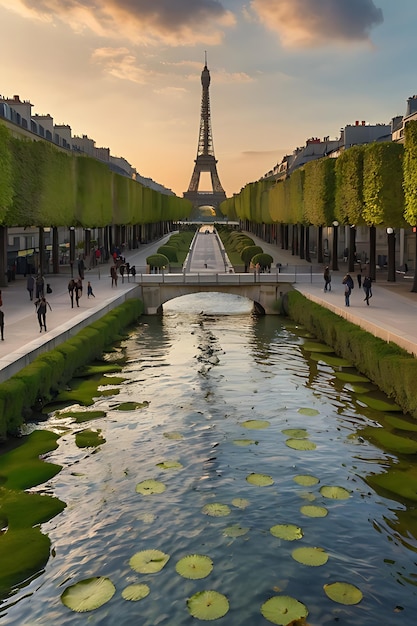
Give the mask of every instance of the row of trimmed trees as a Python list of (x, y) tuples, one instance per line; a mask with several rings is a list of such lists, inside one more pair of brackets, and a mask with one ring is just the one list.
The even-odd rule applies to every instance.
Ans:
[[(89, 157), (66, 152), (45, 141), (32, 141), (14, 137), (5, 125), (0, 123), (0, 227), (4, 229), (8, 227), (68, 227), (99, 228), (111, 225), (122, 226), (176, 221), (190, 215), (192, 206), (189, 201), (174, 195), (163, 194), (131, 179), (110, 171), (106, 164)], [(5, 262), (5, 246), (7, 239), (3, 233), (0, 242), (0, 264)], [(4, 275), (4, 268), (0, 266), (0, 278)]]
[[(370, 228), (370, 273), (375, 279), (375, 227), (380, 226), (398, 228), (417, 225), (417, 121), (412, 121), (405, 126), (405, 144), (385, 142), (354, 146), (343, 152), (336, 158), (324, 158), (310, 162), (297, 170), (288, 178), (275, 184), (266, 180), (246, 185), (241, 192), (221, 204), (220, 209), (229, 219), (236, 219), (253, 224), (292, 225), (296, 228), (296, 236), (299, 242), (300, 257), (309, 260), (309, 226), (316, 226), (318, 259), (322, 263), (322, 228), (336, 224), (351, 225), (349, 247), (349, 270), (353, 271), (355, 240), (355, 226), (366, 225)], [(415, 272), (413, 291), (417, 291), (417, 272)], [(416, 259), (417, 255), (417, 240), (416, 236)]]

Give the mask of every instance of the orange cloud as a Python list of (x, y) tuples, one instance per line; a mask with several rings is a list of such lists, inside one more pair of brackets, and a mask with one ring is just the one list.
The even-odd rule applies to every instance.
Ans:
[(261, 22), (268, 28), (278, 33), (282, 43), (286, 47), (318, 47), (336, 43), (369, 42), (369, 32), (375, 26), (383, 22), (383, 15), (381, 9), (377, 8), (372, 0), (278, 0), (251, 0), (251, 7)]
[(135, 43), (150, 45), (164, 45), (179, 46), (201, 44), (213, 45), (221, 42), (224, 36), (224, 31), (235, 24), (235, 19), (232, 13), (224, 8), (219, 0), (135, 0), (35, 0), (14, 0), (12, 7), (9, 0), (0, 0), (0, 5), (16, 12), (28, 18), (52, 22), (59, 21), (66, 22), (75, 32), (91, 31), (99, 37), (128, 40)]
[(92, 55), (92, 61), (102, 66), (105, 72), (110, 75), (117, 78), (130, 81), (136, 83), (143, 84), (147, 83), (153, 74), (145, 70), (138, 65), (135, 56), (131, 54), (127, 48), (115, 48), (106, 47), (96, 49)]

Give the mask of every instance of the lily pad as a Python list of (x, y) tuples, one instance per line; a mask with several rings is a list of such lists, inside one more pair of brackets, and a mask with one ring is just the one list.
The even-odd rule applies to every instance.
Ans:
[(334, 582), (336, 583), (325, 584), (323, 588), (327, 596), (332, 600), (340, 604), (347, 605), (353, 605), (357, 604), (362, 600), (363, 596), (362, 592), (355, 586), (351, 584), (343, 582)]
[(303, 532), (301, 528), (295, 525), (291, 524), (279, 524), (270, 528), (270, 533), (275, 537), (289, 541), (292, 541), (300, 539), (303, 537)]
[(302, 505), (304, 506), (300, 507), (300, 512), (304, 515), (308, 517), (316, 518), (325, 517), (328, 515), (328, 510), (324, 507), (313, 505)]
[(75, 434), (75, 442), (78, 448), (93, 447), (97, 447), (105, 443), (106, 439), (101, 435), (101, 431), (100, 429), (96, 431), (88, 429), (85, 429)]
[[(81, 423), (101, 418), (106, 417), (106, 411), (97, 410), (95, 411), (90, 411), (70, 412), (69, 415), (72, 419), (74, 419), (76, 423)], [(63, 415), (60, 416), (63, 417)]]
[(345, 382), (351, 382), (349, 383), (360, 382), (370, 382), (368, 378), (360, 374), (340, 371), (336, 371), (334, 374), (336, 378)]
[(148, 596), (150, 592), (149, 586), (145, 584), (132, 584), (125, 588), (122, 592), (122, 596), (125, 600), (132, 601), (138, 601)]
[(163, 493), (166, 489), (166, 485), (159, 481), (152, 479), (148, 479), (141, 482), (136, 485), (136, 492), (146, 496), (150, 495)]
[(319, 414), (319, 411), (315, 409), (307, 407), (302, 407), (298, 409), (298, 413), (308, 416), (315, 416)]
[(249, 531), (249, 528), (246, 528), (242, 527), (238, 524), (234, 524), (224, 529), (223, 534), (225, 536), (234, 538), (246, 535)]
[(220, 503), (210, 503), (203, 506), (202, 512), (207, 515), (214, 517), (220, 517), (230, 515), (231, 511), (228, 505)]
[(235, 444), (235, 445), (243, 447), (248, 446), (253, 444), (257, 445), (258, 443), (257, 441), (250, 439), (237, 439), (232, 442)]
[(288, 626), (291, 624), (308, 616), (308, 610), (306, 606), (294, 598), (287, 596), (274, 596), (265, 602), (261, 607), (261, 613), (268, 621), (279, 626)]
[(232, 505), (240, 509), (244, 509), (250, 504), (249, 500), (248, 500), (244, 498), (234, 498), (232, 501)]
[(159, 550), (154, 550), (150, 549), (137, 552), (136, 554), (132, 556), (129, 562), (130, 567), (135, 571), (143, 574), (156, 573), (162, 570), (170, 558), (170, 556)]
[(296, 429), (286, 429), (282, 430), (282, 433), (286, 436), (291, 437), (289, 438), (301, 439), (306, 438), (309, 436), (307, 430), (305, 429), (300, 428)]
[(39, 526), (34, 528), (26, 527), (15, 530), (9, 530), (0, 536), (1, 542), (0, 597), (7, 595), (14, 586), (19, 584), (31, 577), (41, 573), (48, 561), (50, 556), (51, 543), (49, 537), (42, 533)]
[(311, 475), (298, 475), (293, 478), (293, 479), (297, 484), (308, 487), (308, 486), (312, 486), (319, 483), (319, 479)]
[(317, 361), (321, 361), (328, 365), (335, 367), (341, 367), (350, 368), (352, 367), (352, 363), (343, 358), (322, 353), (311, 353), (310, 356), (311, 359)]
[(167, 432), (163, 433), (163, 435), (165, 438), (173, 440), (179, 440), (183, 439), (184, 436), (181, 433), (177, 432)]
[(303, 344), (303, 348), (307, 351), (311, 352), (330, 353), (334, 353), (334, 349), (326, 344), (321, 343), (317, 342), (306, 342)]
[(402, 412), (402, 409), (397, 404), (386, 397), (380, 397), (383, 395), (379, 392), (375, 392), (371, 394), (361, 395), (357, 395), (357, 400), (361, 402), (367, 406), (375, 410), (385, 412)]
[(328, 555), (325, 550), (319, 547), (300, 547), (293, 550), (292, 556), (296, 561), (305, 565), (312, 566), (321, 566), (328, 562)]
[(179, 469), (184, 468), (182, 464), (176, 461), (164, 461), (166, 462), (161, 462), (156, 464), (156, 466), (160, 468), (165, 470), (174, 469)]
[(76, 612), (85, 612), (97, 609), (111, 599), (115, 592), (115, 588), (110, 579), (103, 577), (95, 577), (86, 579), (67, 587), (61, 596), (62, 603), (70, 609)]
[(322, 486), (320, 489), (320, 493), (325, 497), (331, 499), (335, 499), (339, 500), (348, 499), (350, 495), (349, 491), (342, 487), (334, 486)]
[(177, 563), (175, 568), (178, 574), (187, 579), (202, 579), (208, 576), (211, 572), (213, 568), (213, 562), (211, 558), (205, 555), (192, 554), (182, 558)]
[(254, 419), (250, 420), (247, 420), (241, 423), (241, 427), (242, 426), (249, 429), (264, 429), (269, 427), (270, 426), (270, 422), (266, 420), (259, 420)]
[(315, 443), (307, 439), (298, 439), (290, 438), (285, 442), (288, 447), (298, 450), (303, 451), (313, 450), (317, 447)]
[(257, 486), (269, 486), (274, 484), (274, 481), (271, 476), (263, 474), (255, 473), (251, 473), (246, 477), (246, 481), (251, 484)]
[(396, 453), (403, 454), (411, 454), (413, 455), (417, 453), (417, 441), (416, 441), (410, 437), (397, 435), (383, 428), (366, 427), (361, 431), (364, 436), (379, 445), (385, 450), (389, 450)]
[(214, 590), (199, 591), (187, 600), (187, 606), (190, 613), (195, 618), (205, 621), (211, 621), (223, 617), (229, 610), (229, 602), (226, 596)]
[(116, 410), (123, 411), (132, 411), (149, 406), (149, 402), (147, 401), (142, 402), (142, 403), (130, 401), (131, 402), (126, 402), (122, 403), (116, 407), (115, 408)]

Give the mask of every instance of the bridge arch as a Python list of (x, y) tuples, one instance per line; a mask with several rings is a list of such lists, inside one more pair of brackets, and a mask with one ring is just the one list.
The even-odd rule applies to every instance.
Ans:
[[(227, 293), (223, 290), (219, 289), (217, 290), (212, 288), (207, 291), (201, 291), (180, 295), (175, 295), (164, 300), (157, 309), (156, 314), (161, 316), (164, 312), (164, 305), (175, 300), (186, 298), (196, 293), (200, 294), (213, 294), (226, 293), (226, 295), (235, 295), (243, 301), (250, 303), (251, 308), (246, 310), (242, 306), (242, 313), (246, 313), (254, 315), (262, 316), (266, 314), (263, 306), (258, 302), (239, 294), (233, 294)], [(202, 311), (206, 313), (205, 308), (209, 308), (209, 301), (205, 301), (203, 297), (198, 307), (198, 312)], [(192, 305), (192, 301), (189, 302), (193, 313)]]

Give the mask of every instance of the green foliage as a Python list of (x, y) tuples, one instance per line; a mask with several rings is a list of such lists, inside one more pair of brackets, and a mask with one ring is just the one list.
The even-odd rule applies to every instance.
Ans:
[(259, 246), (253, 245), (249, 245), (251, 246), (247, 246), (242, 250), (241, 255), (242, 261), (244, 262), (245, 266), (248, 266), (255, 255), (263, 253), (263, 249)]
[(166, 245), (162, 245), (164, 246), (160, 246), (157, 250), (157, 254), (165, 255), (168, 258), (169, 262), (176, 262), (178, 261), (177, 254), (177, 250), (174, 246)]
[(348, 224), (355, 225), (363, 223), (362, 211), (363, 209), (363, 159), (365, 146), (353, 146), (340, 154), (336, 161), (335, 170), (336, 181), (335, 202), (335, 218), (342, 224)]
[(252, 258), (252, 262), (255, 266), (259, 263), (261, 270), (269, 269), (270, 268), (273, 261), (273, 257), (270, 255), (265, 253), (261, 253), (256, 255)]
[(363, 188), (364, 206), (362, 215), (365, 222), (372, 227), (383, 223), (393, 226), (404, 226), (404, 202), (403, 185), (402, 164), (404, 149), (401, 144), (389, 142), (367, 144), (365, 148), (364, 155)]
[(304, 197), (305, 215), (307, 222), (315, 226), (321, 226), (330, 225), (334, 219), (335, 193), (335, 159), (327, 158), (311, 161), (305, 165)]
[(165, 255), (161, 254), (153, 254), (146, 258), (146, 263), (152, 268), (158, 268), (169, 267), (169, 260)]
[(12, 169), (11, 156), (9, 144), (10, 135), (8, 130), (4, 125), (0, 123), (0, 223), (2, 223), (7, 210), (10, 206), (14, 195), (14, 191), (12, 181)]
[(405, 127), (405, 143), (404, 162), (403, 166), (404, 172), (404, 181), (405, 209), (404, 216), (407, 222), (412, 226), (417, 225), (417, 121), (414, 120), (407, 123)]

